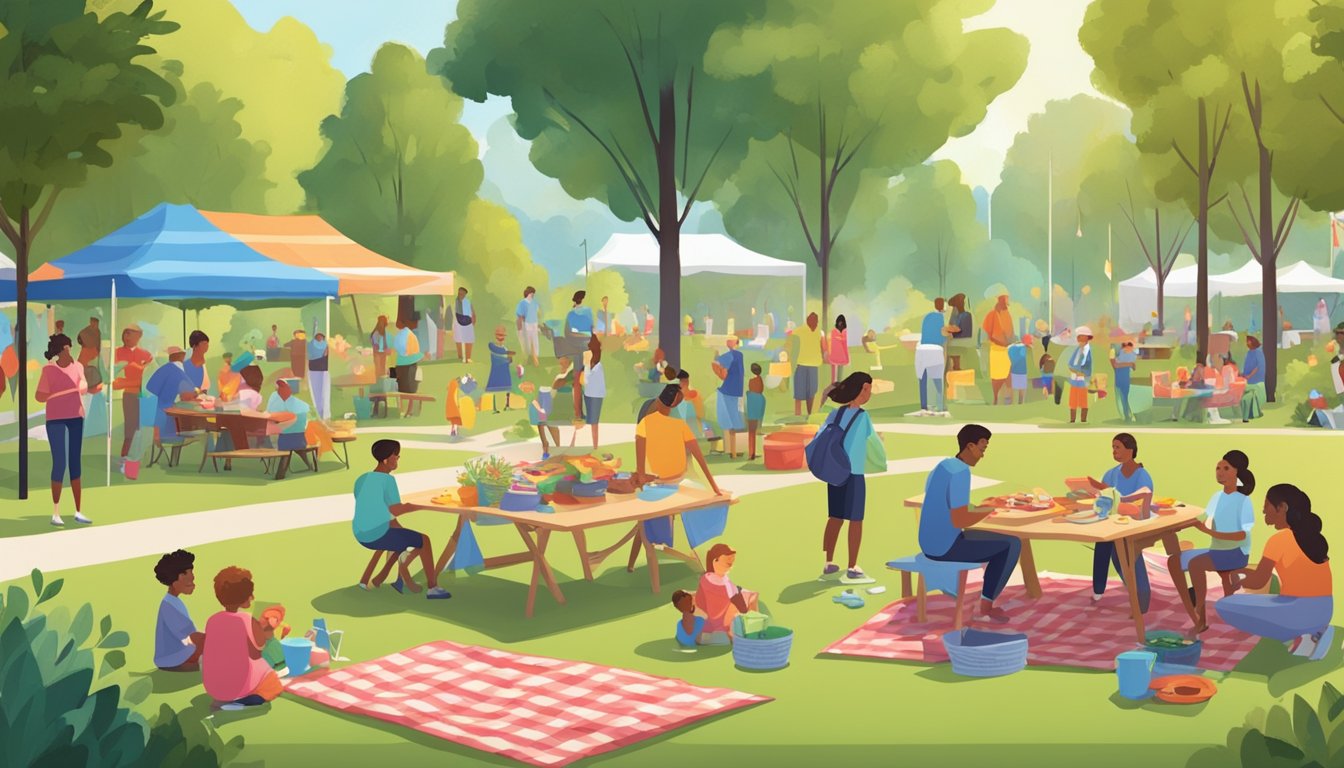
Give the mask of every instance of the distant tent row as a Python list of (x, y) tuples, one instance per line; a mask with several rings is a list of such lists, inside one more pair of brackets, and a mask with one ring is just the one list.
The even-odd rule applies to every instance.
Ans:
[[(1119, 284), (1120, 326), (1129, 329), (1137, 329), (1152, 321), (1157, 308), (1157, 283), (1154, 270), (1150, 268)], [(1277, 273), (1277, 291), (1278, 295), (1293, 294), (1331, 295), (1344, 293), (1344, 280), (1332, 277), (1302, 260), (1279, 269)], [(1262, 277), (1260, 264), (1253, 260), (1237, 269), (1220, 275), (1210, 275), (1208, 279), (1208, 294), (1210, 298), (1217, 296), (1228, 298), (1260, 296)], [(1164, 297), (1179, 299), (1195, 298), (1197, 290), (1197, 265), (1192, 265), (1173, 270), (1164, 284)]]

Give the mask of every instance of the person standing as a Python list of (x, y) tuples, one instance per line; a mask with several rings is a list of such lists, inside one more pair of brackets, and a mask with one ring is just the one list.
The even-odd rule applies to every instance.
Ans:
[(654, 316), (650, 310), (649, 306), (646, 304), (643, 308), (644, 322), (644, 335), (649, 336), (653, 334), (655, 325), (655, 321)]
[(1137, 368), (1138, 357), (1132, 340), (1125, 340), (1119, 353), (1112, 356), (1110, 361), (1115, 374), (1116, 392), (1124, 421), (1128, 422), (1134, 418), (1129, 402), (1132, 372)]
[[(993, 404), (998, 405), (1001, 391), (1008, 383), (1011, 371), (1011, 363), (1007, 351), (1013, 335), (1012, 320), (1008, 307), (1009, 298), (1008, 294), (1000, 294), (994, 308), (985, 317), (982, 326), (989, 343), (989, 377), (991, 381), (993, 397)], [(1011, 389), (1006, 396), (1011, 400)]]
[(970, 503), (971, 471), (985, 456), (991, 436), (990, 430), (978, 424), (967, 424), (957, 434), (958, 454), (938, 464), (928, 477), (919, 519), (919, 542), (923, 554), (931, 560), (964, 563), (987, 563), (978, 614), (982, 618), (1005, 624), (1011, 618), (1007, 612), (995, 605), (1019, 559), (1022, 544), (1018, 538), (989, 532), (969, 530), (993, 513), (991, 509), (972, 509)]
[(1192, 313), (1190, 307), (1188, 306), (1184, 309), (1183, 320), (1183, 325), (1180, 338), (1180, 345), (1185, 346), (1191, 345)]
[[(393, 340), (392, 346), (396, 353), (396, 376), (398, 393), (415, 393), (419, 386), (416, 377), (418, 363), (423, 357), (418, 340), (414, 333), (419, 318), (414, 314), (407, 320), (397, 319), (396, 326), (398, 330)], [(410, 403), (406, 406), (409, 410)]]
[(605, 371), (602, 361), (602, 346), (598, 335), (592, 335), (588, 345), (588, 362), (582, 374), (582, 390), (584, 405), (585, 422), (590, 426), (594, 450), (598, 448), (599, 440), (598, 434), (602, 407), (606, 392)]
[(845, 316), (842, 314), (837, 316), (829, 338), (829, 361), (831, 372), (831, 382), (832, 386), (840, 379), (844, 378), (844, 367), (850, 363), (850, 358), (847, 331), (847, 322)]
[[(84, 368), (85, 378), (90, 387), (98, 386), (103, 382), (98, 366), (101, 349), (101, 334), (98, 317), (90, 317), (88, 325), (78, 333), (76, 339), (80, 346), (78, 361)], [(85, 402), (86, 409), (89, 404)]]
[(490, 368), (485, 391), (492, 395), (493, 413), (499, 413), (499, 398), (504, 398), (504, 411), (509, 410), (509, 394), (513, 388), (511, 366), (514, 353), (505, 347), (506, 330), (504, 325), (499, 325), (494, 331), (494, 340), (487, 345), (490, 358)]
[(373, 360), (373, 370), (375, 382), (381, 381), (388, 373), (387, 360), (390, 346), (388, 336), (388, 319), (386, 315), (379, 315), (374, 328), (370, 335), (370, 342)]
[(1010, 366), (1010, 391), (1004, 401), (1005, 405), (1011, 405), (1015, 393), (1019, 405), (1024, 404), (1026, 394), (1029, 384), (1029, 373), (1028, 366), (1031, 349), (1034, 339), (1029, 333), (1010, 345), (1007, 350)]
[(175, 406), (177, 400), (192, 401), (198, 396), (197, 387), (192, 384), (185, 370), (185, 352), (179, 347), (171, 344), (167, 349), (168, 363), (159, 367), (151, 376), (144, 386), (146, 392), (156, 397), (156, 414), (155, 423), (160, 443), (174, 442), (178, 436), (175, 419), (167, 414), (166, 410)]
[(76, 513), (75, 521), (84, 525), (93, 522), (83, 515), (81, 509), (81, 456), (85, 411), (83, 395), (101, 390), (100, 384), (90, 388), (84, 375), (85, 367), (71, 356), (71, 340), (62, 333), (50, 337), (45, 357), (49, 362), (42, 370), (35, 396), (35, 401), (46, 405), (46, 432), (52, 456), (51, 491), (53, 505), (52, 526), (63, 526), (64, 522), (60, 514), (60, 499), (67, 466)]
[[(573, 306), (566, 316), (564, 327), (564, 334), (567, 339), (582, 339), (582, 342), (570, 341), (574, 346), (585, 345), (594, 332), (594, 316), (591, 308), (583, 305), (586, 295), (586, 291), (581, 290), (574, 293), (572, 297)], [(574, 386), (572, 394), (575, 417), (580, 420), (584, 418), (581, 388)], [(575, 368), (576, 374), (583, 371), (582, 348), (567, 350), (576, 357)]]
[(798, 341), (796, 354), (793, 386), (795, 406), (795, 416), (800, 416), (805, 402), (808, 415), (812, 414), (814, 401), (818, 388), (818, 368), (823, 364), (826, 352), (822, 336), (818, 328), (819, 318), (816, 313), (811, 313), (807, 316), (805, 325), (794, 330), (793, 335)]
[(1094, 336), (1089, 326), (1079, 326), (1076, 330), (1075, 335), (1077, 346), (1070, 356), (1068, 364), (1069, 374), (1069, 403), (1070, 423), (1075, 423), (1079, 410), (1081, 410), (1082, 423), (1086, 423), (1088, 414), (1088, 388), (1092, 375), (1092, 353), (1090, 342)]
[(292, 376), (301, 379), (306, 378), (307, 346), (305, 333), (302, 329), (298, 329), (293, 332), (293, 336), (288, 346)]
[(1324, 298), (1321, 298), (1318, 302), (1313, 313), (1313, 326), (1314, 338), (1319, 339), (1324, 338), (1329, 335), (1330, 331), (1329, 320), (1329, 312)]
[(523, 292), (523, 296), (516, 308), (516, 326), (523, 357), (531, 356), (532, 366), (539, 366), (539, 328), (538, 305), (535, 296), (535, 287), (527, 286)]
[(459, 286), (454, 306), (453, 336), (456, 347), (458, 361), (470, 364), (474, 335), (476, 316), (474, 309), (468, 295), (468, 289)]
[(726, 448), (730, 458), (735, 458), (738, 454), (736, 446), (737, 435), (745, 429), (741, 408), (745, 382), (745, 367), (743, 355), (738, 349), (739, 339), (733, 335), (726, 339), (727, 351), (715, 360), (713, 367), (715, 374), (723, 381), (718, 389), (717, 406), (717, 420), (725, 439)]
[(599, 324), (600, 332), (604, 335), (613, 335), (613, 328), (612, 330), (613, 318), (609, 309), (609, 296), (603, 296), (600, 301), (601, 309), (599, 316)]
[[(915, 373), (919, 387), (920, 409), (918, 416), (941, 415), (945, 413), (945, 390), (944, 381), (945, 371), (946, 339), (949, 333), (949, 328), (943, 313), (945, 304), (944, 299), (940, 297), (935, 299), (933, 309), (922, 318), (920, 340), (915, 352)], [(937, 410), (929, 411), (928, 387), (930, 379), (936, 393)]]
[(329, 362), (329, 350), (325, 335), (316, 331), (316, 319), (314, 319), (314, 336), (307, 346), (308, 375), (310, 394), (319, 419), (326, 419), (330, 417), (329, 403), (330, 395)]
[(746, 393), (746, 417), (748, 433), (749, 460), (753, 462), (756, 458), (757, 434), (766, 412), (765, 386), (762, 377), (763, 368), (759, 363), (752, 363), (750, 367), (752, 377), (748, 383), (748, 389)]
[(206, 355), (208, 351), (210, 339), (206, 334), (198, 330), (194, 330), (189, 337), (189, 343), (191, 351), (190, 357), (184, 361), (183, 368), (188, 380), (199, 394), (207, 392), (211, 387), (211, 383), (206, 366)]
[(268, 357), (272, 356), (269, 353), (273, 352), (278, 353), (280, 345), (278, 334), (278, 326), (274, 324), (271, 327), (271, 335), (267, 338), (266, 345), (268, 352)]
[(862, 408), (871, 398), (872, 377), (866, 373), (855, 371), (830, 390), (830, 399), (838, 405), (827, 427), (834, 426), (844, 434), (843, 445), (849, 461), (850, 475), (842, 485), (827, 484), (828, 518), (823, 537), (823, 549), (826, 560), (821, 577), (837, 574), (840, 567), (833, 561), (841, 528), (848, 522), (848, 566), (845, 578), (852, 580), (865, 580), (865, 573), (857, 564), (862, 539), (866, 502), (865, 472), (870, 463), (886, 468), (885, 449), (880, 436), (875, 430), (871, 418)]
[(143, 332), (136, 326), (129, 326), (122, 331), (122, 346), (117, 349), (114, 358), (114, 365), (118, 367), (113, 382), (113, 390), (121, 390), (124, 436), (120, 456), (120, 471), (124, 475), (131, 446), (140, 423), (140, 398), (142, 394), (144, 371), (152, 360), (152, 354), (138, 346)]
[(973, 318), (970, 312), (966, 310), (966, 296), (961, 292), (951, 297), (948, 302), (952, 309), (949, 319), (949, 326), (955, 326), (948, 344), (949, 352), (949, 358), (952, 364), (952, 370), (960, 370), (961, 354), (972, 354), (975, 347), (973, 335)]

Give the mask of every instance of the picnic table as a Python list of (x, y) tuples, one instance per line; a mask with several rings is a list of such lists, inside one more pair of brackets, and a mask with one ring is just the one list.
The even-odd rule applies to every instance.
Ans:
[(1154, 395), (1153, 401), (1154, 407), (1162, 407), (1170, 405), (1172, 409), (1172, 421), (1179, 421), (1183, 409), (1193, 402), (1205, 398), (1210, 398), (1215, 394), (1213, 389), (1198, 389), (1172, 388), (1169, 395)]
[(283, 479), (289, 466), (289, 452), (250, 445), (250, 434), (265, 434), (272, 425), (279, 425), (283, 423), (278, 415), (264, 415), (259, 412), (221, 411), (207, 410), (192, 406), (175, 406), (164, 410), (166, 414), (174, 419), (179, 433), (198, 430), (229, 435), (232, 445), (232, 451), (212, 451), (207, 441), (198, 471), (203, 471), (207, 459), (223, 457), (229, 470), (233, 458), (247, 458), (261, 460), (269, 471), (269, 460), (278, 460), (274, 479)]
[[(539, 582), (544, 582), (557, 604), (564, 605), (566, 601), (545, 554), (553, 533), (566, 533), (572, 535), (579, 553), (586, 581), (594, 580), (593, 570), (614, 553), (632, 542), (626, 570), (632, 572), (642, 550), (649, 568), (652, 590), (656, 595), (661, 589), (658, 554), (666, 554), (704, 571), (704, 567), (694, 549), (684, 552), (650, 541), (644, 531), (644, 522), (736, 502), (732, 495), (717, 496), (710, 491), (683, 485), (674, 495), (659, 501), (644, 501), (635, 496), (609, 496), (607, 501), (580, 505), (557, 505), (553, 513), (503, 511), (499, 508), (454, 506), (433, 501), (443, 492), (429, 491), (407, 495), (402, 500), (416, 509), (458, 515), (457, 526), (435, 563), (436, 572), (442, 572), (451, 560), (465, 525), (482, 517), (502, 519), (515, 527), (526, 547), (525, 551), (485, 558), (483, 566), (487, 569), (531, 562), (533, 567), (525, 609), (527, 618), (533, 615)], [(615, 544), (596, 552), (588, 550), (587, 531), (621, 525), (633, 526)]]
[[(993, 514), (974, 526), (974, 530), (986, 531), (1018, 538), (1021, 542), (1020, 567), (1028, 597), (1039, 599), (1042, 594), (1031, 545), (1032, 540), (1066, 541), (1092, 544), (1109, 542), (1115, 545), (1134, 620), (1137, 639), (1141, 643), (1146, 641), (1144, 617), (1140, 608), (1134, 564), (1144, 549), (1161, 542), (1168, 555), (1180, 554), (1180, 544), (1176, 535), (1179, 531), (1193, 526), (1204, 513), (1202, 508), (1178, 504), (1171, 513), (1154, 514), (1147, 520), (1127, 519), (1126, 523), (1117, 522), (1118, 513), (1114, 512), (1103, 521), (1085, 524), (1072, 523), (1060, 517), (1022, 524), (995, 522)], [(921, 494), (904, 500), (905, 507), (921, 509), (924, 496)]]
[[(368, 396), (373, 405), (375, 416), (378, 411), (378, 407), (381, 403), (383, 419), (389, 417), (388, 405), (394, 398), (398, 401), (397, 408), (400, 415), (405, 416), (419, 414), (423, 403), (436, 401), (434, 396), (425, 394), (400, 392), (375, 393)], [(402, 405), (406, 406), (405, 412), (402, 411)]]

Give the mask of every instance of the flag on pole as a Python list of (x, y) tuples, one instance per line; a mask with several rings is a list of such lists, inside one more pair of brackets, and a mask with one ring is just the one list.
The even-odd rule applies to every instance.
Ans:
[(1339, 232), (1340, 224), (1340, 218), (1341, 214), (1333, 214), (1331, 217), (1332, 243), (1333, 248), (1337, 249), (1340, 248), (1340, 236)]
[(1109, 258), (1105, 261), (1104, 268), (1104, 274), (1108, 280), (1112, 279), (1112, 264)]

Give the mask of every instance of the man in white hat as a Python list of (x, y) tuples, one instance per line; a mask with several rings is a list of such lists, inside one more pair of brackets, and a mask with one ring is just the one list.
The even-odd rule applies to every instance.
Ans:
[(1081, 410), (1082, 423), (1087, 423), (1088, 407), (1088, 386), (1092, 376), (1092, 352), (1090, 343), (1093, 338), (1092, 330), (1086, 325), (1077, 327), (1075, 334), (1077, 345), (1069, 359), (1068, 366), (1070, 377), (1069, 410), (1070, 414), (1070, 423), (1076, 423), (1077, 411)]
[(167, 347), (168, 363), (156, 369), (144, 386), (145, 391), (157, 397), (157, 408), (156, 425), (161, 443), (168, 443), (176, 441), (177, 435), (175, 420), (166, 414), (166, 410), (174, 406), (178, 400), (191, 401), (196, 399), (198, 391), (189, 378), (184, 368), (185, 352), (181, 347), (175, 345)]

